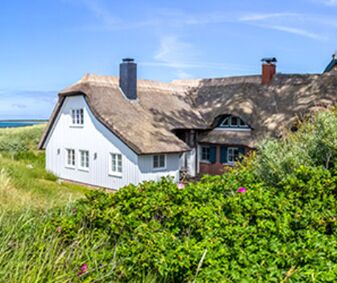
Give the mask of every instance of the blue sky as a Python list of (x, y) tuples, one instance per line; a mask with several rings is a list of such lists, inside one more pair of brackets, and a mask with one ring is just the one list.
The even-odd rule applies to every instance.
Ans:
[(138, 70), (140, 78), (168, 81), (175, 79), (217, 77), (251, 74), (260, 73), (260, 61), (261, 57), (274, 56), (278, 58), (278, 71), (285, 73), (320, 73), (329, 62), (331, 54), (337, 50), (337, 0), (285, 0), (281, 1), (261, 0), (172, 0), (168, 1), (154, 0), (133, 1), (97, 0), (33, 0), (29, 1), (11, 0), (0, 3), (0, 119), (13, 118), (45, 118), (49, 116), (56, 99), (58, 91), (81, 78), (86, 73), (92, 73), (118, 75), (118, 63), (124, 57), (134, 57), (139, 65)]

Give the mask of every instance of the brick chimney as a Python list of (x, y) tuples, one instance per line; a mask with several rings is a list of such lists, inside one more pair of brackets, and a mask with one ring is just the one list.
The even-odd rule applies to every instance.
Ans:
[(274, 56), (273, 58), (263, 58), (261, 61), (263, 62), (262, 67), (262, 84), (264, 84), (264, 85), (268, 84), (272, 81), (273, 77), (276, 73), (276, 64), (277, 60)]
[(137, 99), (137, 65), (132, 58), (125, 58), (121, 60), (123, 61), (120, 65), (120, 70), (119, 85), (124, 94), (128, 99), (133, 100)]

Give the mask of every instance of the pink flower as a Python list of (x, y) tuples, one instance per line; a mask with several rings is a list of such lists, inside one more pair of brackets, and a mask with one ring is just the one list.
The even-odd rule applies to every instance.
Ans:
[(56, 229), (57, 232), (60, 233), (61, 233), (62, 229), (61, 225), (60, 227), (59, 225)]
[(81, 269), (78, 275), (81, 275), (86, 273), (88, 269), (88, 265), (87, 264), (83, 264), (81, 267)]
[(240, 193), (244, 193), (248, 190), (244, 187), (239, 187), (241, 188), (238, 188), (237, 192)]
[(183, 183), (179, 182), (177, 185), (178, 189), (183, 189), (185, 186)]

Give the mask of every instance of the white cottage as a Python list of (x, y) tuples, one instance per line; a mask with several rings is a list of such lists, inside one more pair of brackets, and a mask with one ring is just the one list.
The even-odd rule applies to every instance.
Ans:
[(46, 130), (41, 140), (39, 147), (46, 150), (46, 168), (60, 178), (100, 187), (118, 189), (131, 183), (136, 184), (150, 180), (158, 180), (165, 176), (171, 176), (177, 183), (182, 172), (194, 177), (198, 174), (218, 174), (224, 172), (226, 166), (232, 166), (240, 156), (255, 148), (258, 143), (267, 136), (279, 137), (284, 127), (296, 129), (296, 117), (302, 117), (310, 112), (333, 105), (337, 102), (337, 61), (335, 56), (324, 74), (304, 75), (292, 75), (276, 74), (275, 59), (264, 61), (261, 75), (212, 79), (177, 81), (167, 83), (137, 79), (137, 66), (132, 59), (124, 59), (120, 66), (120, 78), (87, 74), (80, 81), (60, 92), (58, 102), (53, 112)]
[[(182, 154), (191, 149), (174, 135), (169, 129), (165, 129), (160, 121), (156, 122), (142, 105), (144, 93), (154, 93), (170, 92), (173, 90), (167, 85), (144, 81), (137, 82), (136, 75), (136, 64), (130, 59), (124, 59), (120, 66), (121, 80), (112, 77), (91, 75), (87, 75), (74, 85), (66, 89), (59, 94), (59, 99), (39, 147), (46, 150), (46, 168), (60, 178), (90, 185), (114, 189), (128, 185), (150, 180), (158, 180), (165, 176), (171, 177), (178, 182)], [(148, 103), (153, 103), (154, 96)]]

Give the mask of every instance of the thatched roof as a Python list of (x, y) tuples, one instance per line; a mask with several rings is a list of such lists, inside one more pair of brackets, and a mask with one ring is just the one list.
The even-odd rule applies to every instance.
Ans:
[[(224, 114), (232, 114), (240, 117), (253, 128), (252, 133), (252, 139), (248, 145), (254, 147), (263, 139), (269, 136), (276, 137), (282, 136), (286, 128), (291, 128), (300, 119), (319, 109), (324, 109), (337, 104), (337, 73), (326, 73), (322, 75), (276, 75), (273, 80), (269, 85), (261, 85), (259, 77), (249, 77), (203, 80), (189, 92), (192, 99), (208, 125), (211, 125), (215, 118)], [(242, 131), (241, 137), (244, 142), (247, 138), (246, 133)], [(209, 141), (214, 140), (214, 133), (209, 132)], [(222, 135), (223, 140), (227, 135), (230, 141), (229, 133), (224, 131)], [(207, 140), (204, 134), (203, 141)]]
[[(190, 148), (171, 132), (176, 129), (195, 129), (206, 130), (199, 136), (200, 142), (239, 144), (255, 147), (259, 141), (268, 136), (280, 137), (284, 128), (291, 127), (298, 117), (302, 117), (313, 111), (334, 105), (337, 101), (337, 74), (332, 72), (321, 75), (287, 75), (277, 74), (269, 85), (261, 85), (261, 76), (252, 76), (197, 80), (175, 81), (170, 83), (142, 80), (138, 81), (137, 100), (131, 101), (125, 98), (118, 86), (118, 78), (108, 76), (86, 75), (78, 82), (62, 91), (59, 95), (59, 101), (51, 117), (48, 128), (40, 144), (41, 148), (66, 95), (83, 94), (94, 115), (109, 129), (121, 139), (138, 154), (182, 152)], [(243, 132), (233, 132), (212, 130), (213, 123), (216, 118), (225, 114), (232, 114), (240, 117), (253, 128), (251, 133)]]

